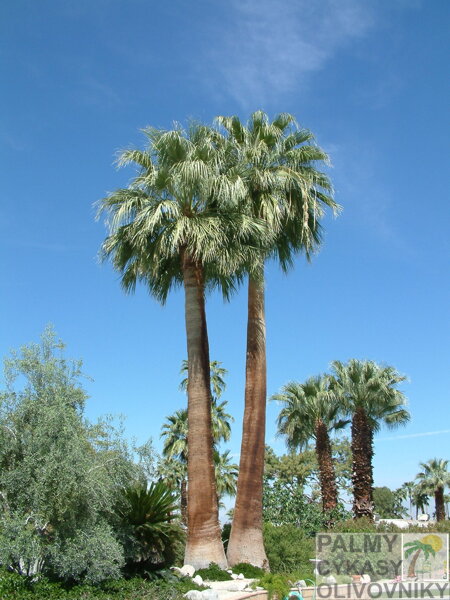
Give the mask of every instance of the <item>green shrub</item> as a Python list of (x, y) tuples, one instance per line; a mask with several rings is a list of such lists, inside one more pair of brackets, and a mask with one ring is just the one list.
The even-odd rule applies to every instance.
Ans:
[(196, 575), (200, 575), (203, 580), (216, 581), (224, 581), (232, 579), (231, 575), (226, 571), (222, 570), (217, 564), (212, 562), (208, 567), (200, 570), (196, 571)]
[(311, 576), (312, 572), (311, 564), (308, 559), (315, 557), (315, 546), (314, 539), (310, 537), (301, 529), (293, 525), (276, 526), (269, 524), (264, 524), (264, 543), (271, 571), (275, 573), (295, 573), (299, 570)]
[(266, 573), (257, 583), (257, 585), (262, 587), (267, 590), (269, 600), (273, 598), (278, 600), (282, 600), (286, 596), (289, 594), (290, 584), (286, 576), (279, 574), (270, 573)]
[(233, 573), (238, 574), (243, 574), (245, 578), (258, 578), (262, 577), (265, 573), (263, 569), (255, 566), (248, 563), (243, 562), (235, 565), (232, 568)]

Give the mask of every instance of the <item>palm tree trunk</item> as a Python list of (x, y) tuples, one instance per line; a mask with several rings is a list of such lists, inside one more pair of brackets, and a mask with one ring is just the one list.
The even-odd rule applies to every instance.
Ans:
[(265, 437), (266, 401), (266, 353), (263, 266), (261, 264), (261, 279), (249, 277), (246, 369), (245, 402), (239, 472), (237, 486), (237, 494), (227, 554), (230, 567), (244, 561), (265, 569), (269, 568), (263, 540), (262, 523), (262, 507)]
[(360, 406), (354, 413), (352, 421), (352, 440), (351, 444), (353, 461), (353, 492), (354, 496), (353, 511), (356, 518), (364, 516), (373, 519), (373, 467), (372, 463), (373, 453), (373, 435), (364, 409)]
[(330, 440), (327, 428), (322, 420), (318, 419), (316, 425), (316, 452), (318, 460), (323, 512), (333, 511), (336, 507), (338, 498), (335, 473), (332, 456), (332, 452)]
[(444, 491), (444, 487), (440, 487), (435, 490), (434, 494), (435, 498), (436, 520), (441, 521), (445, 520), (445, 514)]
[(211, 562), (215, 562), (222, 568), (226, 568), (226, 563), (218, 517), (217, 499), (212, 450), (211, 400), (210, 379), (209, 352), (205, 307), (203, 271), (201, 266), (195, 263), (185, 252), (182, 261), (185, 296), (185, 315), (187, 339), (188, 365), (188, 499), (187, 507), (188, 530), (184, 564), (190, 564), (197, 569), (207, 567)]
[(181, 482), (180, 496), (181, 514), (181, 520), (184, 525), (187, 525), (187, 482), (185, 478), (183, 478)]

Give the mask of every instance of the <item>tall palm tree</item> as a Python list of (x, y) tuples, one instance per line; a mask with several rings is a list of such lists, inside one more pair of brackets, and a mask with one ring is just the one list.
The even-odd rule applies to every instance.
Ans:
[(329, 389), (329, 378), (325, 376), (317, 376), (307, 379), (304, 383), (292, 382), (285, 385), (279, 394), (273, 395), (271, 399), (283, 403), (283, 407), (277, 419), (278, 433), (285, 436), (287, 445), (289, 450), (304, 449), (311, 439), (315, 439), (315, 447), (319, 468), (319, 474), (323, 511), (331, 511), (336, 508), (338, 500), (337, 486), (330, 439), (330, 432), (344, 428), (351, 421), (341, 418), (342, 407)]
[(445, 511), (444, 492), (446, 487), (450, 485), (450, 473), (448, 467), (449, 461), (447, 460), (434, 458), (429, 460), (425, 463), (420, 463), (421, 470), (416, 477), (418, 481), (418, 487), (421, 492), (430, 495), (434, 495), (435, 501), (436, 519), (439, 521), (445, 520)]
[(346, 364), (336, 360), (331, 363), (333, 375), (331, 386), (346, 408), (348, 414), (352, 416), (352, 428), (353, 492), (354, 496), (353, 509), (355, 517), (365, 516), (373, 518), (373, 440), (374, 432), (378, 431), (383, 423), (390, 429), (406, 424), (411, 417), (405, 407), (406, 399), (403, 393), (396, 388), (397, 384), (407, 379), (390, 366), (381, 366), (372, 361), (363, 361), (352, 359)]
[(135, 164), (139, 172), (128, 188), (117, 190), (101, 201), (100, 212), (105, 211), (109, 214), (109, 234), (102, 246), (103, 258), (111, 258), (113, 266), (121, 273), (122, 285), (126, 291), (133, 291), (138, 281), (144, 282), (152, 295), (163, 303), (174, 286), (183, 286), (185, 295), (185, 318), (188, 360), (188, 416), (189, 422), (188, 445), (188, 530), (185, 561), (198, 568), (206, 566), (213, 561), (224, 567), (226, 562), (220, 535), (214, 474), (211, 422), (210, 360), (205, 307), (205, 290), (208, 285), (220, 285), (225, 295), (232, 289), (233, 283), (228, 276), (235, 271), (237, 263), (236, 243), (263, 232), (262, 226), (235, 207), (245, 190), (238, 172), (230, 168), (224, 158), (226, 146), (218, 132), (194, 123), (187, 132), (178, 127), (170, 131), (145, 129), (149, 147), (145, 151), (129, 150), (121, 154), (119, 165)]
[(265, 436), (266, 394), (266, 366), (264, 268), (265, 260), (274, 256), (285, 270), (292, 264), (294, 254), (302, 250), (309, 256), (320, 243), (320, 220), (325, 205), (338, 209), (331, 196), (331, 185), (328, 177), (315, 167), (328, 159), (325, 152), (315, 145), (312, 133), (297, 127), (293, 116), (286, 113), (280, 114), (271, 123), (264, 112), (258, 111), (252, 114), (246, 126), (241, 123), (238, 117), (218, 117), (217, 122), (226, 132), (234, 147), (230, 155), (245, 168), (246, 197), (242, 208), (243, 212), (266, 222), (275, 239), (261, 238), (256, 242), (260, 249), (259, 258), (254, 259), (249, 268), (245, 403), (237, 494), (233, 521), (227, 553), (229, 564), (248, 562), (260, 567), (268, 567), (262, 536), (262, 500)]

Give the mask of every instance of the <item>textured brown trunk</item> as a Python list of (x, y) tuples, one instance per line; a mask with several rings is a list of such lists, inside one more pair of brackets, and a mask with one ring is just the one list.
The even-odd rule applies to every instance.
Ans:
[(330, 440), (327, 428), (324, 422), (319, 418), (316, 423), (316, 451), (319, 467), (319, 472), (322, 500), (322, 505), (324, 513), (336, 509), (338, 499), (335, 472), (332, 456), (332, 452)]
[(246, 562), (265, 569), (269, 568), (268, 562), (264, 547), (262, 527), (262, 504), (265, 438), (266, 400), (266, 356), (263, 266), (260, 280), (249, 279), (246, 369), (245, 402), (239, 472), (237, 486), (237, 494), (227, 554), (229, 564), (232, 566), (241, 562)]
[(372, 463), (373, 455), (373, 434), (369, 424), (367, 416), (363, 408), (358, 408), (353, 415), (352, 424), (352, 442), (351, 442), (353, 466), (353, 475), (352, 473), (354, 499), (353, 506), (353, 510), (355, 518), (364, 517), (373, 518), (373, 467)]
[(187, 339), (188, 367), (188, 466), (187, 513), (188, 529), (185, 553), (185, 564), (190, 564), (197, 569), (207, 567), (211, 562), (215, 562), (222, 568), (226, 568), (226, 563), (218, 517), (217, 498), (212, 449), (211, 402), (209, 352), (205, 307), (203, 269), (185, 254), (183, 258), (183, 275), (185, 294), (185, 315)]
[(181, 520), (184, 525), (187, 525), (187, 482), (185, 478), (183, 478), (181, 482), (180, 497), (181, 503), (180, 501), (181, 507)]
[(444, 492), (444, 488), (440, 487), (435, 490), (434, 494), (435, 498), (436, 520), (441, 521), (445, 520), (445, 513)]

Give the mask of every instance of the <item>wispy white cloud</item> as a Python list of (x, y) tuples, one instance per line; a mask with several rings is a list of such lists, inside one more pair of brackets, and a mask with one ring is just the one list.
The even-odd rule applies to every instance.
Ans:
[(364, 35), (373, 24), (373, 16), (368, 4), (355, 0), (323, 0), (317, 3), (306, 0), (232, 0), (234, 22), (218, 38), (212, 58), (223, 81), (225, 91), (244, 107), (259, 105), (305, 86), (311, 73), (321, 70), (340, 48), (353, 39)]
[(401, 439), (408, 439), (421, 437), (441, 435), (450, 433), (450, 429), (446, 429), (448, 430), (443, 430), (426, 432), (422, 432), (402, 435), (398, 435), (389, 437), (381, 438), (377, 438), (377, 441), (387, 441)]

